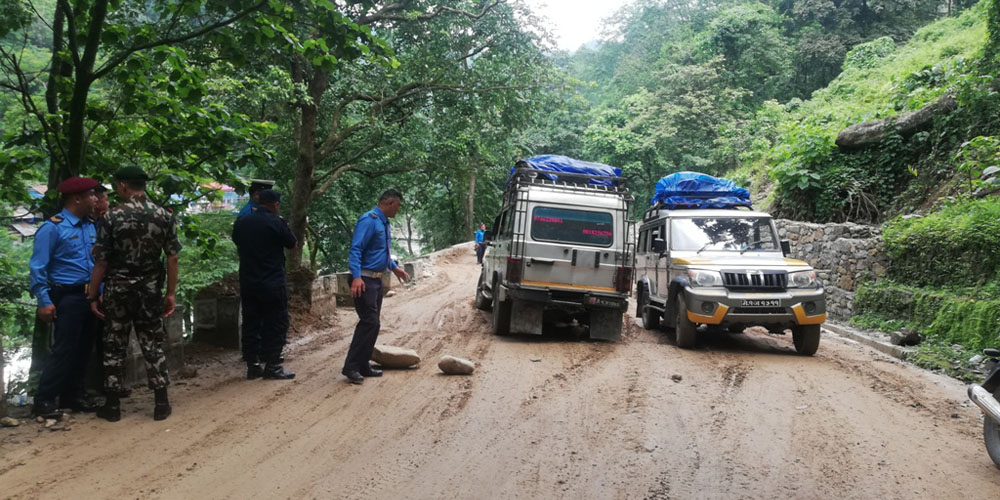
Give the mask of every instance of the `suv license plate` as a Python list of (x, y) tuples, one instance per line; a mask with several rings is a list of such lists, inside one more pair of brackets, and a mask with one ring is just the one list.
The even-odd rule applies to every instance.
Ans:
[(743, 307), (780, 307), (780, 299), (745, 299), (741, 301)]

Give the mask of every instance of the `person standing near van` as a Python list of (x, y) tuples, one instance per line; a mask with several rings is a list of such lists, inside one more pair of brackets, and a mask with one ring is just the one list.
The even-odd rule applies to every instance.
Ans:
[(486, 227), (484, 223), (480, 223), (479, 229), (475, 234), (475, 247), (477, 259), (477, 264), (482, 264), (482, 261), (484, 254), (486, 246), (485, 241), (485, 237)]
[(355, 227), (349, 254), (349, 266), (352, 277), (351, 292), (359, 319), (347, 355), (342, 373), (352, 384), (362, 384), (365, 377), (380, 377), (382, 372), (371, 367), (369, 362), (380, 330), (380, 313), (382, 302), (382, 275), (391, 271), (402, 282), (409, 281), (409, 275), (391, 259), (391, 237), (388, 219), (396, 215), (402, 203), (402, 194), (394, 189), (389, 189), (380, 196), (376, 207), (362, 215)]

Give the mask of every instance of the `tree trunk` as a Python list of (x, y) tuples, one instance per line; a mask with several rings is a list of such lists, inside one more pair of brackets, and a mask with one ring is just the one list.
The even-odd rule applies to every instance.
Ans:
[(903, 136), (909, 136), (930, 123), (935, 117), (948, 114), (957, 107), (957, 102), (954, 97), (947, 95), (938, 100), (918, 110), (901, 114), (897, 117), (883, 119), (851, 125), (840, 132), (836, 139), (836, 145), (842, 149), (847, 150), (857, 149), (879, 143), (891, 132), (895, 132)]
[(408, 211), (405, 215), (406, 226), (407, 232), (407, 244), (408, 250), (411, 256), (416, 255), (413, 250), (413, 244), (412, 246), (413, 238), (412, 219), (412, 215)]
[(476, 167), (474, 164), (470, 171), (469, 187), (468, 188), (466, 208), (466, 237), (475, 233), (478, 228), (475, 226), (475, 216), (474, 207), (475, 197), (476, 181), (477, 177), (476, 172)]
[(3, 417), (7, 415), (7, 409), (6, 407), (7, 403), (5, 383), (5, 370), (4, 357), (3, 338), (0, 334), (0, 417)]
[(31, 356), (31, 361), (29, 369), (29, 381), (39, 379), (45, 362), (49, 355), (51, 344), (51, 335), (50, 324), (41, 321), (36, 318), (32, 339)]
[[(328, 76), (322, 69), (305, 67), (308, 63), (296, 58), (293, 62), (293, 81), (297, 84), (308, 83), (310, 101), (299, 103), (301, 114), (298, 128), (296, 165), (293, 185), (290, 227), (293, 233), (300, 243), (304, 241), (307, 221), (308, 209), (312, 199), (315, 182), (314, 178), (316, 167), (316, 141), (318, 110), (322, 96), (327, 87)], [(301, 267), (303, 246), (300, 244), (289, 252), (288, 267), (293, 272)]]

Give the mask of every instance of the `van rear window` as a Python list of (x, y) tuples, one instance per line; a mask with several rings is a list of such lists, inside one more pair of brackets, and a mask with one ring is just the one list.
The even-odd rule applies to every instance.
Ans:
[(613, 243), (613, 221), (611, 213), (568, 209), (551, 207), (535, 207), (532, 212), (531, 237), (537, 241), (548, 241), (606, 247)]

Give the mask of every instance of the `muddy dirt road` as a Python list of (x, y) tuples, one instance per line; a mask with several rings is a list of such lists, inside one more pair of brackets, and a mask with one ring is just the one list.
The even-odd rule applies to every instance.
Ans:
[[(245, 381), (239, 360), (230, 353), (201, 367), (199, 376), (173, 388), (174, 415), (162, 423), (150, 419), (152, 396), (143, 390), (127, 401), (123, 421), (114, 425), (89, 416), (76, 417), (69, 432), (48, 432), (33, 422), (14, 430), (0, 429), (0, 498), (425, 498), (448, 499), (487, 498), (858, 498), (995, 499), (1000, 493), (1000, 470), (995, 469), (983, 449), (979, 411), (967, 405), (961, 383), (928, 374), (829, 334), (814, 358), (798, 357), (788, 338), (755, 334), (711, 336), (694, 351), (679, 351), (664, 335), (645, 331), (631, 319), (622, 343), (612, 344), (561, 338), (495, 338), (488, 333), (488, 316), (471, 306), (477, 269), (470, 248), (445, 252), (434, 265), (435, 275), (385, 301), (382, 341), (416, 349), (426, 361), (419, 369), (389, 372), (360, 386), (348, 385), (339, 372), (355, 320), (351, 310), (340, 310), (336, 328), (315, 333), (291, 346), (286, 365), (299, 373), (293, 382)], [(446, 353), (472, 358), (480, 365), (472, 377), (448, 377), (438, 374), (436, 359)]]

